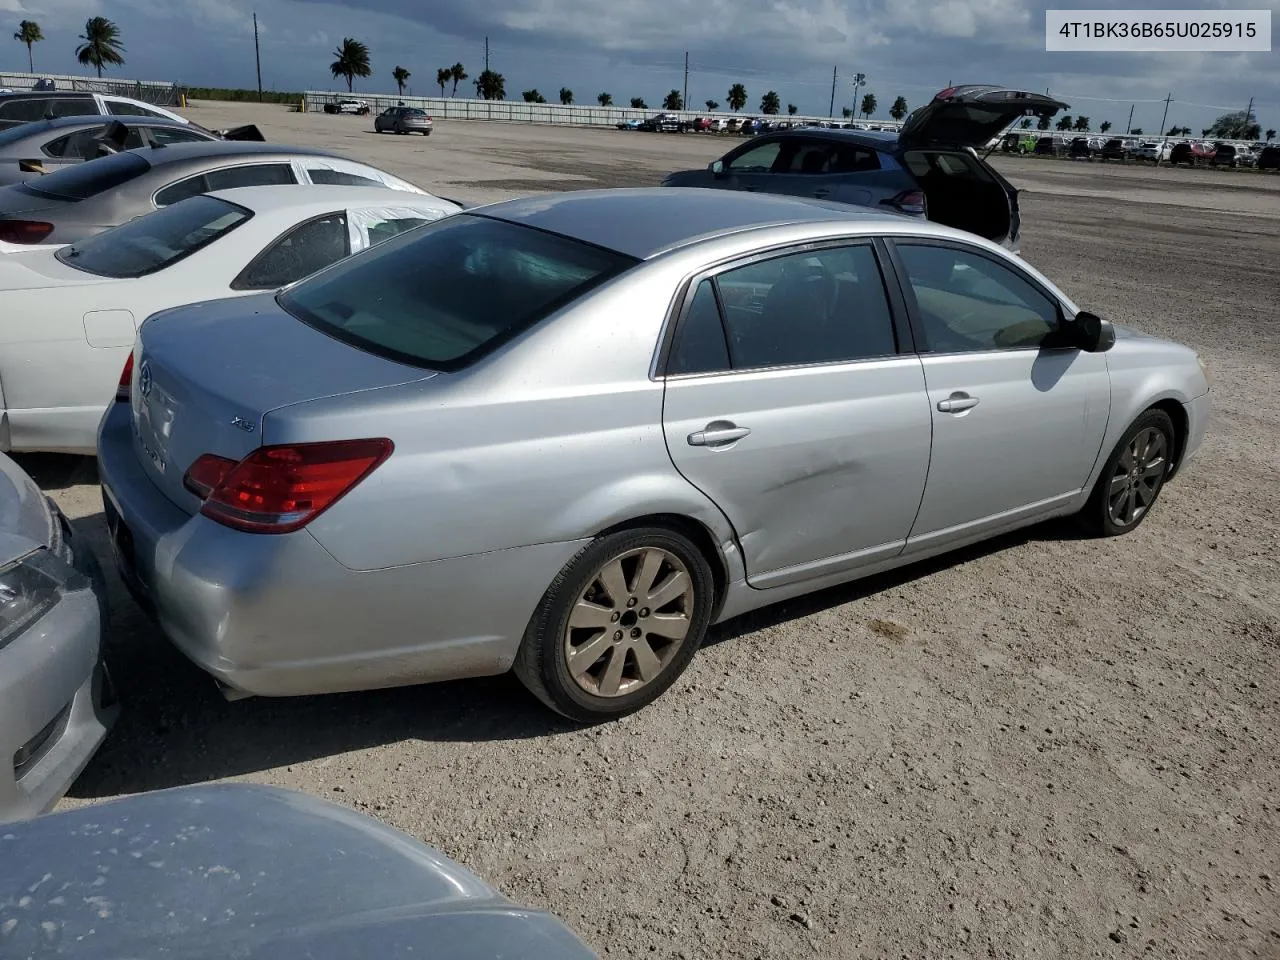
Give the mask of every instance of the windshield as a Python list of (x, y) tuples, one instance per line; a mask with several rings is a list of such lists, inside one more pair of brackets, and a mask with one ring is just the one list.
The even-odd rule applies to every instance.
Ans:
[(114, 278), (134, 278), (157, 272), (215, 241), (252, 217), (252, 211), (221, 199), (200, 194), (61, 249), (55, 254), (59, 260), (77, 269), (100, 276)]
[(485, 217), (458, 214), (400, 236), (326, 270), (279, 295), (280, 306), (303, 322), (365, 351), (408, 364), (442, 370), (458, 370), (582, 294), (634, 265), (635, 259), (554, 234)]
[(136, 153), (122, 152), (86, 163), (67, 166), (55, 172), (23, 184), (25, 189), (40, 195), (69, 200), (84, 200), (136, 178), (150, 169), (150, 163)]

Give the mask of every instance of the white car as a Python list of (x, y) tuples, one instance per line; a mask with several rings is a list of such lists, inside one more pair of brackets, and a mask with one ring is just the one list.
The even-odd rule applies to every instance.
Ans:
[(1168, 161), (1171, 147), (1168, 141), (1142, 141), (1137, 147), (1134, 154), (1135, 158), (1156, 161)]
[(459, 205), (433, 196), (375, 187), (321, 186), (270, 186), (230, 189), (192, 197), (75, 243), (59, 247), (28, 247), (0, 259), (0, 451), (37, 451), (94, 454), (97, 426), (104, 409), (114, 399), (115, 388), (141, 322), (157, 311), (195, 302), (242, 296), (278, 289), (393, 235), (459, 211)]
[(159, 117), (186, 124), (190, 120), (160, 106), (121, 96), (80, 91), (42, 90), (24, 91), (0, 91), (0, 129), (27, 122), (36, 121), (46, 117), (89, 116), (126, 116)]

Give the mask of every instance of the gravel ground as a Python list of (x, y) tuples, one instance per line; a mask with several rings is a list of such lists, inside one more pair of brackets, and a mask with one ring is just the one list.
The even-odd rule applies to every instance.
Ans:
[[(1274, 329), (1280, 298), (1280, 177), (999, 158), (1023, 194), (1024, 254), (1088, 308), (1198, 348), (1211, 366), (1217, 416), (1199, 460), (1168, 488), (1152, 518), (1134, 535), (1110, 541), (1079, 540), (1063, 525), (1040, 527), (937, 561), (763, 611), (720, 627), (674, 689), (640, 714), (604, 727), (577, 730), (550, 717), (510, 677), (337, 697), (228, 703), (163, 640), (112, 581), (115, 618), (108, 648), (128, 710), (65, 804), (208, 780), (243, 779), (301, 789), (369, 813), (445, 850), (519, 901), (553, 910), (604, 955), (628, 957), (1280, 957), (1280, 567), (1280, 341)], [(441, 121), (430, 139), (372, 135), (368, 119), (294, 114), (252, 105), (205, 105), (189, 114), (212, 127), (256, 120), (272, 140), (328, 144), (462, 199), (487, 200), (536, 190), (651, 183), (670, 168), (705, 163), (729, 148), (720, 138)], [(91, 461), (27, 456), (29, 468), (107, 556)]]

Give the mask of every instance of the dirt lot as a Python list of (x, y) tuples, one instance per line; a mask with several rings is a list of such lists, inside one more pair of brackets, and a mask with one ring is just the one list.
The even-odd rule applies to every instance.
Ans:
[[(1028, 160), (999, 162), (1024, 193), (1024, 254), (1087, 307), (1198, 348), (1211, 366), (1217, 417), (1199, 460), (1168, 489), (1153, 517), (1134, 536), (1103, 542), (1077, 539), (1062, 525), (1035, 529), (944, 560), (784, 605), (721, 627), (673, 691), (638, 716), (584, 731), (554, 721), (509, 678), (332, 698), (225, 703), (113, 586), (116, 617), (109, 650), (128, 710), (66, 803), (217, 779), (244, 779), (302, 789), (370, 813), (443, 849), (522, 902), (552, 909), (604, 955), (631, 957), (1280, 957), (1280, 340), (1280, 177)], [(212, 127), (257, 120), (272, 140), (331, 145), (453, 196), (479, 201), (538, 190), (653, 183), (668, 169), (707, 162), (728, 148), (719, 138), (441, 122), (432, 138), (374, 136), (369, 121), (239, 105), (195, 105), (189, 115)], [(28, 457), (23, 460), (101, 548), (105, 543), (91, 462)]]

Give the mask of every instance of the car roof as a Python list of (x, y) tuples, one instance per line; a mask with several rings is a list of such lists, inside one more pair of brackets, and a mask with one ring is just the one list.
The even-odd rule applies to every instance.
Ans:
[(218, 158), (230, 156), (257, 156), (262, 155), (283, 157), (302, 156), (325, 156), (341, 159), (337, 154), (321, 149), (283, 145), (276, 143), (245, 141), (226, 141), (218, 140), (173, 144), (157, 147), (145, 147), (127, 151), (142, 157), (155, 167), (170, 163), (205, 158)]
[(193, 125), (162, 116), (106, 116), (99, 114), (68, 116), (27, 122), (14, 129), (22, 129), (24, 133), (33, 134), (70, 128), (85, 128), (102, 126), (115, 122), (121, 123), (127, 127), (142, 125), (151, 126), (163, 126), (187, 129)]
[(256, 212), (292, 211), (313, 208), (319, 213), (350, 205), (371, 206), (417, 206), (426, 207), (449, 202), (430, 194), (418, 194), (386, 187), (371, 186), (286, 184), (276, 185), (241, 187), (212, 191), (207, 194), (248, 208)]
[(533, 196), (489, 205), (467, 211), (563, 235), (641, 259), (649, 259), (668, 250), (761, 227), (810, 222), (898, 223), (902, 217), (860, 206), (764, 193), (734, 193), (708, 188), (660, 187), (577, 191)]
[(755, 139), (785, 139), (795, 137), (802, 137), (806, 139), (819, 139), (842, 143), (851, 143), (876, 149), (886, 149), (896, 145), (898, 138), (897, 131), (874, 131), (843, 128), (807, 127), (793, 127), (765, 134)]

